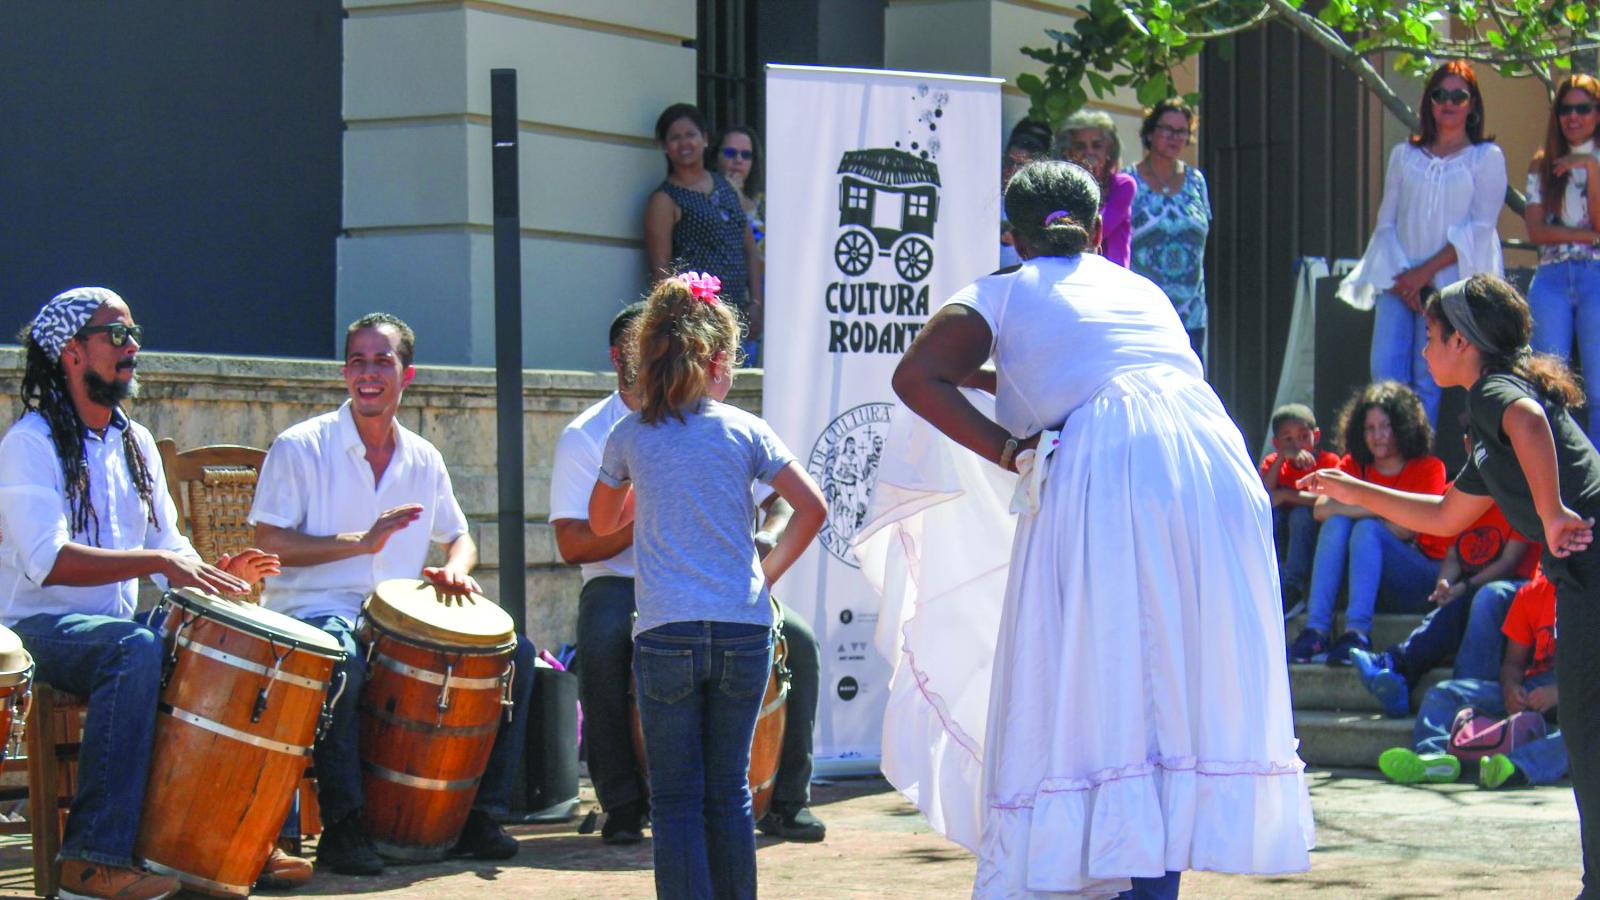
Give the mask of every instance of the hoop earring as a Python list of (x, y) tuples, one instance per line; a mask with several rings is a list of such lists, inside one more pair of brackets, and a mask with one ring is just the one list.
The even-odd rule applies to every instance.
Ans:
[(1481, 123), (1482, 119), (1481, 115), (1477, 112), (1473, 110), (1466, 118), (1466, 122), (1469, 128), (1475, 128)]

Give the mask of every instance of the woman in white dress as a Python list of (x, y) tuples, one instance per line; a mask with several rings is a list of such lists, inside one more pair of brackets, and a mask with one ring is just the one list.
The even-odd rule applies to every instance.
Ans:
[[(1099, 239), (1098, 188), (1091, 174), (1068, 162), (1035, 162), (1022, 169), (1007, 186), (1005, 205), (1024, 263), (977, 281), (951, 299), (930, 321), (895, 372), (894, 387), (906, 406), (958, 443), (1006, 469), (1019, 468), (1030, 501), (1017, 524), (996, 648), (982, 760), (983, 803), (975, 897), (1175, 896), (1182, 869), (1279, 874), (1307, 869), (1312, 829), (1308, 794), (1293, 734), (1269, 505), (1239, 432), (1208, 385), (1171, 302), (1150, 281), (1089, 252)], [(960, 390), (993, 358), (997, 423), (980, 413)]]
[(1374, 231), (1359, 264), (1342, 280), (1337, 296), (1359, 309), (1375, 309), (1369, 369), (1373, 381), (1394, 380), (1411, 387), (1422, 400), (1430, 422), (1436, 427), (1440, 392), (1420, 354), (1427, 337), (1420, 290), (1429, 285), (1437, 289), (1475, 274), (1504, 274), (1497, 222), (1508, 184), (1504, 153), (1485, 132), (1485, 104), (1471, 64), (1453, 59), (1434, 70), (1423, 91), (1421, 132), (1392, 148), (1385, 172), (1385, 185)]

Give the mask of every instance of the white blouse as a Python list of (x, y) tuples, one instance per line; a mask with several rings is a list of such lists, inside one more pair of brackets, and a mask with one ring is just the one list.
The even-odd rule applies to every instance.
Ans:
[(1345, 278), (1338, 291), (1339, 298), (1360, 309), (1371, 309), (1378, 294), (1391, 288), (1397, 276), (1432, 257), (1448, 243), (1456, 248), (1457, 262), (1440, 270), (1432, 281), (1437, 288), (1478, 273), (1503, 275), (1503, 261), (1496, 225), (1508, 184), (1504, 154), (1494, 142), (1477, 143), (1444, 158), (1404, 141), (1390, 153), (1376, 228), (1359, 263)]

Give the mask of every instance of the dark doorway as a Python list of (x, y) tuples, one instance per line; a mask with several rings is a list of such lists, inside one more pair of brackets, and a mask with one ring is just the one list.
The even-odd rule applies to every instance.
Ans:
[[(1206, 260), (1210, 333), (1209, 377), (1243, 431), (1252, 454), (1262, 445), (1277, 385), (1291, 319), (1296, 259), (1304, 256), (1353, 257), (1362, 253), (1381, 182), (1381, 108), (1351, 75), (1314, 44), (1285, 25), (1271, 25), (1209, 46), (1201, 57), (1200, 160), (1210, 188), (1214, 219)], [(1368, 347), (1349, 347), (1364, 363)]]
[(73, 285), (102, 284), (124, 294), (157, 350), (327, 357), (335, 306), (335, 242), (341, 222), (341, 108), (342, 12), (340, 0), (247, 0), (225, 3), (173, 3), (166, 0), (122, 0), (116, 3), (9, 3), (0, 41), (0, 263), (6, 341), (45, 299)]

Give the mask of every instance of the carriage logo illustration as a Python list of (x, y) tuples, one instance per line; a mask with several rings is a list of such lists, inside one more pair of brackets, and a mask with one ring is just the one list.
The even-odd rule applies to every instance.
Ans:
[(841, 234), (834, 247), (835, 264), (845, 275), (860, 276), (870, 268), (874, 255), (893, 258), (897, 273), (908, 282), (918, 282), (928, 275), (934, 262), (931, 240), (938, 211), (939, 174), (937, 164), (899, 149), (876, 148), (845, 152), (837, 169), (840, 175), (839, 200)]

